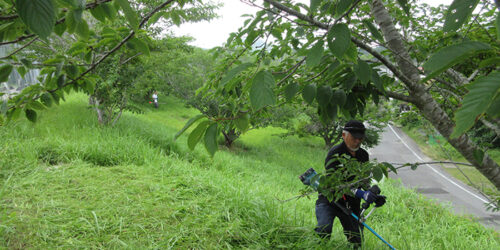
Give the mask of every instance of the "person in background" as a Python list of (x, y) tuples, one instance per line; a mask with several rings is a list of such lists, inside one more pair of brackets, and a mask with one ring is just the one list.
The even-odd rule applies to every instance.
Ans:
[(156, 91), (154, 91), (152, 95), (153, 100), (155, 108), (158, 108), (158, 92)]
[[(368, 203), (376, 202), (376, 206), (382, 206), (385, 202), (385, 196), (378, 195), (376, 190), (379, 187), (374, 186), (367, 191), (363, 191), (360, 187), (353, 189), (351, 194), (345, 194), (339, 200), (330, 202), (325, 196), (320, 193), (316, 203), (315, 210), (318, 224), (315, 230), (320, 237), (330, 237), (335, 217), (338, 217), (343, 228), (348, 241), (356, 248), (361, 246), (361, 235), (362, 225), (355, 220), (352, 216), (345, 213), (338, 205), (340, 205), (350, 210), (359, 217), (361, 210), (361, 198)], [(337, 157), (343, 155), (348, 155), (360, 162), (367, 162), (369, 159), (369, 155), (366, 150), (360, 148), (361, 144), (365, 138), (365, 127), (362, 122), (355, 120), (351, 120), (345, 124), (342, 134), (343, 142), (332, 147), (329, 151), (325, 160), (325, 168), (335, 170), (342, 168), (339, 161), (330, 162)], [(348, 182), (352, 181), (353, 177), (345, 179)]]

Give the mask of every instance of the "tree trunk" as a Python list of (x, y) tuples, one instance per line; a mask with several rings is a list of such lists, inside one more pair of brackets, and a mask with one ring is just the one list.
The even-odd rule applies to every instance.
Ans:
[(449, 138), (454, 128), (455, 124), (439, 105), (432, 97), (423, 84), (419, 84), (420, 78), (418, 70), (411, 59), (400, 35), (396, 29), (390, 15), (383, 4), (381, 0), (372, 0), (372, 14), (381, 30), (389, 48), (393, 51), (396, 61), (401, 71), (410, 81), (403, 81), (409, 90), (409, 94), (413, 97), (412, 103), (418, 108), (423, 116), (438, 130), (441, 135), (445, 137), (452, 146), (456, 149), (487, 178), (500, 190), (500, 166), (490, 158), (488, 154), (484, 154), (482, 161), (475, 160), (474, 152), (481, 149), (474, 144), (466, 134), (454, 139)]
[(225, 145), (227, 148), (231, 148), (232, 145), (235, 140), (239, 138), (239, 136), (236, 132), (234, 128), (226, 132), (227, 131), (222, 131), (223, 134), (225, 139)]
[(99, 107), (99, 101), (96, 97), (90, 96), (89, 99), (89, 104), (95, 107), (95, 108), (97, 115), (99, 124), (103, 124), (103, 115), (102, 111)]

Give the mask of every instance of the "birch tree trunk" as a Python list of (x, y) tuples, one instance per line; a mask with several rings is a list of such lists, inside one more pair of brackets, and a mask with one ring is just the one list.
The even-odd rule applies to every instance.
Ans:
[(411, 58), (399, 32), (397, 31), (390, 15), (381, 0), (373, 0), (371, 4), (373, 17), (379, 26), (387, 43), (388, 47), (393, 51), (395, 59), (402, 73), (409, 81), (402, 81), (409, 90), (409, 94), (412, 98), (411, 102), (418, 108), (423, 116), (438, 130), (441, 135), (445, 137), (452, 146), (456, 149), (487, 178), (500, 190), (500, 166), (495, 162), (485, 153), (482, 161), (477, 161), (474, 156), (474, 152), (481, 149), (471, 141), (469, 137), (465, 134), (455, 139), (451, 139), (450, 136), (455, 125), (451, 119), (427, 91), (424, 85), (419, 83), (420, 79), (419, 73)]

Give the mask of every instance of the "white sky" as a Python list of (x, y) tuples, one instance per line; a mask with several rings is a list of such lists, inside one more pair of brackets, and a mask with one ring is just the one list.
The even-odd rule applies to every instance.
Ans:
[[(244, 14), (253, 14), (258, 11), (258, 9), (243, 3), (238, 0), (218, 0), (219, 2), (224, 3), (224, 6), (220, 8), (217, 12), (219, 14), (220, 18), (207, 22), (194, 23), (194, 24), (189, 23), (183, 24), (179, 27), (174, 27), (173, 31), (175, 35), (186, 35), (194, 37), (195, 41), (191, 42), (191, 45), (203, 48), (212, 48), (216, 46), (221, 46), (227, 39), (230, 33), (239, 30), (237, 29), (243, 25), (244, 20), (248, 19), (248, 17), (240, 17)], [(419, 0), (432, 6), (437, 6), (440, 4), (445, 4), (450, 5), (453, 0)], [(307, 4), (308, 4), (310, 0), (299, 0)]]

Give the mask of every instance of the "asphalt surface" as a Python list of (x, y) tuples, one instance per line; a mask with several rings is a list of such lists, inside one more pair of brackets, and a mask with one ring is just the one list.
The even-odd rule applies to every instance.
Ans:
[[(465, 215), (471, 215), (476, 218), (481, 223), (487, 227), (493, 228), (500, 232), (500, 212), (495, 212), (487, 211), (485, 206), (486, 200), (481, 194), (454, 178), (442, 169), (441, 165), (420, 165), (415, 171), (410, 168), (403, 168), (399, 170), (397, 175), (391, 173), (390, 177), (396, 179), (400, 179), (405, 187), (412, 188), (429, 198), (450, 205), (456, 214)], [(429, 162), (433, 160), (424, 155), (420, 150), (416, 143), (397, 127), (393, 126), (389, 126), (384, 131), (381, 137), (381, 143), (376, 147), (369, 150), (371, 159), (376, 159), (380, 162), (401, 163)]]

